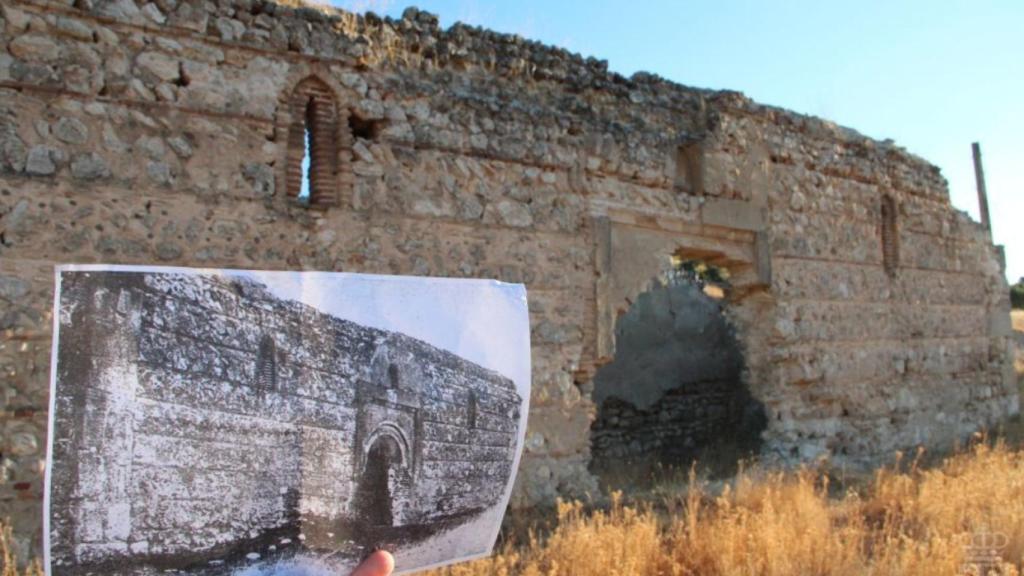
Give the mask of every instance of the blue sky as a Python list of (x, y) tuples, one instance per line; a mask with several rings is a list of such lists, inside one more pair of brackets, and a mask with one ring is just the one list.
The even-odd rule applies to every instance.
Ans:
[[(1006, 246), (1009, 280), (1024, 276), (1024, 110), (1024, 0), (931, 0), (863, 1), (643, 0), (632, 2), (597, 0), (525, 0), (489, 2), (478, 0), (420, 0), (416, 6), (439, 15), (444, 28), (458, 21), (520, 35), (608, 61), (611, 69), (627, 75), (642, 69), (690, 86), (738, 90), (761, 102), (823, 117), (877, 139), (888, 138), (939, 166), (949, 182), (952, 204), (978, 218), (970, 142), (981, 141), (995, 241)], [(333, 0), (336, 6), (398, 17), (408, 3), (391, 0)]]

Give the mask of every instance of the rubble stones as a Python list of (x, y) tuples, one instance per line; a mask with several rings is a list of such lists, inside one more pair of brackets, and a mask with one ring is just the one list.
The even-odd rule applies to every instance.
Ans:
[(38, 449), (38, 442), (36, 436), (30, 431), (16, 432), (10, 436), (8, 442), (8, 450), (10, 454), (20, 457), (27, 456), (37, 453)]
[(8, 49), (14, 57), (32, 62), (51, 62), (57, 59), (60, 54), (60, 50), (59, 46), (56, 42), (45, 36), (39, 35), (25, 35), (17, 37), (10, 42)]
[(162, 158), (166, 152), (166, 149), (162, 139), (158, 138), (144, 136), (135, 142), (135, 147), (138, 151), (155, 160)]
[(0, 172), (7, 170), (15, 172), (20, 172), (24, 170), (25, 165), (27, 158), (27, 152), (23, 141), (12, 131), (6, 131), (0, 124)]
[(79, 40), (87, 42), (92, 42), (94, 32), (92, 28), (81, 20), (61, 16), (56, 18), (55, 27), (57, 31), (70, 37)]
[(243, 166), (242, 171), (243, 176), (250, 184), (254, 193), (257, 197), (269, 197), (274, 195), (275, 187), (274, 174), (270, 167), (265, 164), (259, 163), (248, 163)]
[(29, 152), (26, 163), (25, 170), (29, 175), (46, 176), (54, 174), (56, 170), (56, 164), (55, 160), (61, 157), (60, 151), (51, 147), (43, 145), (32, 146)]
[(158, 24), (163, 24), (166, 20), (166, 16), (160, 11), (159, 7), (152, 3), (150, 3), (143, 6), (141, 10), (142, 13), (151, 20)]
[(115, 19), (131, 21), (140, 11), (137, 5), (131, 0), (107, 0), (109, 1), (97, 2), (97, 10), (100, 15)]
[(61, 117), (53, 127), (53, 133), (55, 137), (63, 142), (70, 144), (83, 144), (88, 140), (89, 132), (86, 126), (79, 119), (68, 117)]
[(30, 289), (28, 282), (20, 278), (6, 275), (0, 275), (0, 298), (4, 298), (10, 302), (14, 302), (19, 300), (28, 294)]
[(186, 159), (192, 156), (193, 152), (193, 148), (192, 147), (185, 138), (179, 136), (175, 136), (168, 139), (167, 143), (179, 156)]
[(159, 81), (166, 82), (177, 80), (179, 77), (179, 62), (175, 59), (169, 56), (159, 52), (144, 52), (137, 57), (136, 62), (136, 66), (142, 75), (147, 75)]
[(71, 168), (72, 174), (75, 178), (85, 180), (93, 180), (103, 178), (110, 176), (110, 171), (106, 163), (102, 157), (95, 153), (90, 152), (76, 155), (72, 157)]
[(240, 38), (245, 33), (245, 26), (239, 21), (225, 17), (221, 17), (216, 20), (214, 24), (222, 40), (230, 42)]
[(501, 200), (496, 206), (501, 222), (506, 225), (518, 227), (527, 227), (531, 225), (533, 221), (532, 216), (529, 210), (524, 204), (509, 200)]
[(161, 185), (168, 185), (172, 184), (173, 178), (170, 167), (168, 164), (161, 162), (148, 162), (146, 166), (148, 176), (153, 183)]

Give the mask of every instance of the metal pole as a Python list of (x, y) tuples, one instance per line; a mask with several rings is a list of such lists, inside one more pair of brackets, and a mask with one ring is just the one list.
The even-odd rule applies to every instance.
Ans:
[(991, 232), (991, 226), (986, 187), (982, 163), (980, 145), (978, 142), (973, 142), (972, 147), (975, 173), (980, 215), (982, 225)]

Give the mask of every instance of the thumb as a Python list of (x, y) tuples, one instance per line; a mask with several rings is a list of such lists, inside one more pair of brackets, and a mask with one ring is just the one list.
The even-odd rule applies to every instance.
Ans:
[(388, 576), (394, 571), (394, 558), (390, 553), (384, 550), (378, 550), (369, 555), (356, 569), (351, 576)]

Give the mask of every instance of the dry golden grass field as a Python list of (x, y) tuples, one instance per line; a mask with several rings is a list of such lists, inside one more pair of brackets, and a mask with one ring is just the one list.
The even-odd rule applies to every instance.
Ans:
[[(558, 574), (636, 576), (671, 575), (887, 575), (1020, 574), (1024, 557), (1024, 453), (1003, 441), (978, 443), (929, 467), (903, 460), (841, 490), (835, 487), (835, 473), (807, 469), (790, 472), (745, 471), (711, 491), (697, 479), (658, 500), (627, 506), (616, 496), (611, 506), (592, 510), (577, 502), (558, 506), (556, 521), (540, 535), (536, 530), (516, 543), (506, 537), (494, 557), (433, 572), (432, 576), (523, 575), (534, 576)], [(39, 575), (37, 564), (17, 571), (2, 537), (3, 576)]]
[(1014, 330), (1020, 332), (1024, 332), (1024, 310), (1013, 310), (1011, 313), (1012, 325)]
[(928, 469), (912, 463), (880, 470), (862, 486), (834, 494), (826, 475), (808, 470), (793, 472), (741, 473), (714, 496), (696, 484), (658, 506), (627, 507), (617, 503), (607, 510), (587, 512), (579, 503), (559, 505), (557, 526), (544, 538), (535, 537), (522, 544), (507, 543), (495, 557), (436, 572), (450, 576), (571, 574), (576, 575), (862, 575), (1019, 574), (1024, 560), (1024, 454), (1001, 441), (991, 445), (981, 443)]

